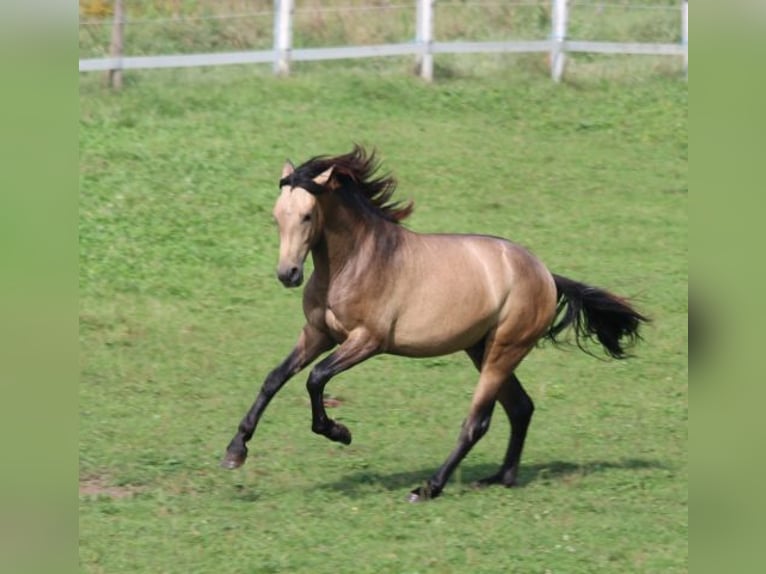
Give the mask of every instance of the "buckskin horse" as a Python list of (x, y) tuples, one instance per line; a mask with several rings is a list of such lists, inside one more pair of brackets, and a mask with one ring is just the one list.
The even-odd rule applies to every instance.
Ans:
[(412, 503), (440, 496), (454, 469), (487, 431), (496, 401), (500, 403), (509, 419), (511, 430), (505, 457), (498, 471), (479, 484), (514, 485), (534, 405), (514, 371), (541, 338), (555, 340), (562, 331), (570, 326), (581, 349), (588, 340), (597, 340), (608, 355), (616, 359), (627, 358), (626, 346), (639, 338), (639, 326), (648, 320), (624, 299), (604, 290), (553, 274), (526, 248), (499, 237), (463, 234), (419, 234), (400, 225), (414, 205), (390, 200), (397, 184), (393, 176), (377, 176), (379, 165), (375, 155), (356, 145), (350, 153), (333, 157), (317, 155), (296, 168), (288, 160), (279, 179), (280, 193), (273, 210), (280, 241), (277, 275), (284, 287), (294, 288), (302, 285), (304, 262), (310, 252), (315, 268), (302, 294), (305, 324), (292, 351), (268, 376), (228, 447), (221, 466), (231, 469), (241, 466), (247, 457), (247, 444), (269, 402), (289, 379), (327, 351), (333, 351), (312, 368), (306, 384), (310, 400), (313, 432), (347, 445), (353, 440), (349, 428), (327, 416), (322, 391), (332, 377), (376, 355), (385, 353), (411, 357), (433, 357), (465, 350), (479, 372), (479, 380), (454, 449), (431, 477), (408, 495)]

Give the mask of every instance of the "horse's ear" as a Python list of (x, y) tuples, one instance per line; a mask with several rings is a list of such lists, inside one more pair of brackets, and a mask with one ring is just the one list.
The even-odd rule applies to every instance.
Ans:
[(331, 166), (323, 172), (314, 178), (313, 177), (313, 182), (320, 186), (325, 186), (330, 179), (332, 175), (334, 166)]
[(285, 164), (284, 164), (282, 169), (281, 178), (284, 178), (290, 176), (295, 171), (295, 167), (294, 166), (290, 160), (286, 160)]

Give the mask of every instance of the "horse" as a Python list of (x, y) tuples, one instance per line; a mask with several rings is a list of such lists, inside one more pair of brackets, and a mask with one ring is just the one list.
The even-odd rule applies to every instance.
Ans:
[(221, 466), (230, 470), (246, 462), (248, 444), (267, 405), (288, 380), (326, 352), (332, 351), (311, 369), (306, 385), (311, 407), (311, 431), (347, 446), (353, 440), (349, 428), (327, 416), (322, 392), (332, 377), (382, 353), (410, 357), (432, 357), (465, 351), (480, 375), (454, 449), (431, 477), (410, 492), (407, 500), (416, 502), (439, 497), (456, 467), (488, 430), (495, 404), (499, 402), (510, 422), (510, 438), (498, 472), (478, 482), (482, 485), (514, 486), (517, 480), (520, 460), (534, 405), (515, 372), (522, 360), (543, 339), (561, 342), (557, 337), (566, 328), (573, 330), (577, 345), (586, 352), (586, 342), (596, 340), (610, 358), (628, 358), (627, 347), (640, 339), (639, 327), (648, 320), (625, 299), (607, 291), (554, 274), (527, 249), (504, 238), (474, 234), (419, 234), (401, 225), (413, 209), (413, 202), (392, 201), (397, 182), (391, 174), (379, 175), (380, 163), (375, 155), (356, 143), (350, 153), (336, 156), (316, 156), (296, 167), (288, 160), (284, 165), (279, 182), (280, 193), (272, 211), (279, 230), (278, 279), (287, 289), (302, 286), (304, 262), (311, 253), (314, 270), (303, 291), (305, 323), (291, 352), (266, 378), (226, 450)]

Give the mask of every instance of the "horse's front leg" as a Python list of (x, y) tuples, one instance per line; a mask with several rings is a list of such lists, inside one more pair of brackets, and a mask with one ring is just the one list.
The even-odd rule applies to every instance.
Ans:
[(366, 330), (360, 329), (351, 332), (346, 340), (332, 353), (313, 368), (307, 382), (307, 388), (310, 398), (312, 413), (312, 432), (323, 435), (331, 440), (345, 444), (350, 444), (352, 439), (351, 434), (347, 427), (329, 418), (324, 407), (323, 396), (324, 387), (333, 376), (352, 367), (369, 358), (379, 352), (379, 346), (378, 341), (369, 336)]
[(226, 454), (221, 463), (222, 467), (229, 469), (237, 468), (243, 464), (247, 456), (247, 449), (246, 444), (252, 437), (259, 421), (268, 404), (274, 396), (290, 378), (310, 363), (322, 353), (332, 348), (335, 344), (327, 335), (307, 324), (303, 329), (296, 345), (286, 359), (267, 376), (253, 404), (240, 423), (237, 432), (226, 449)]

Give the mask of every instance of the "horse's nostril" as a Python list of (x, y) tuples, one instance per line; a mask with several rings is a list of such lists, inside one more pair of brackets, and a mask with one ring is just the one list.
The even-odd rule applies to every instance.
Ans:
[(279, 280), (286, 286), (298, 286), (302, 281), (302, 269), (298, 266), (293, 266), (286, 269), (278, 269), (277, 274)]

